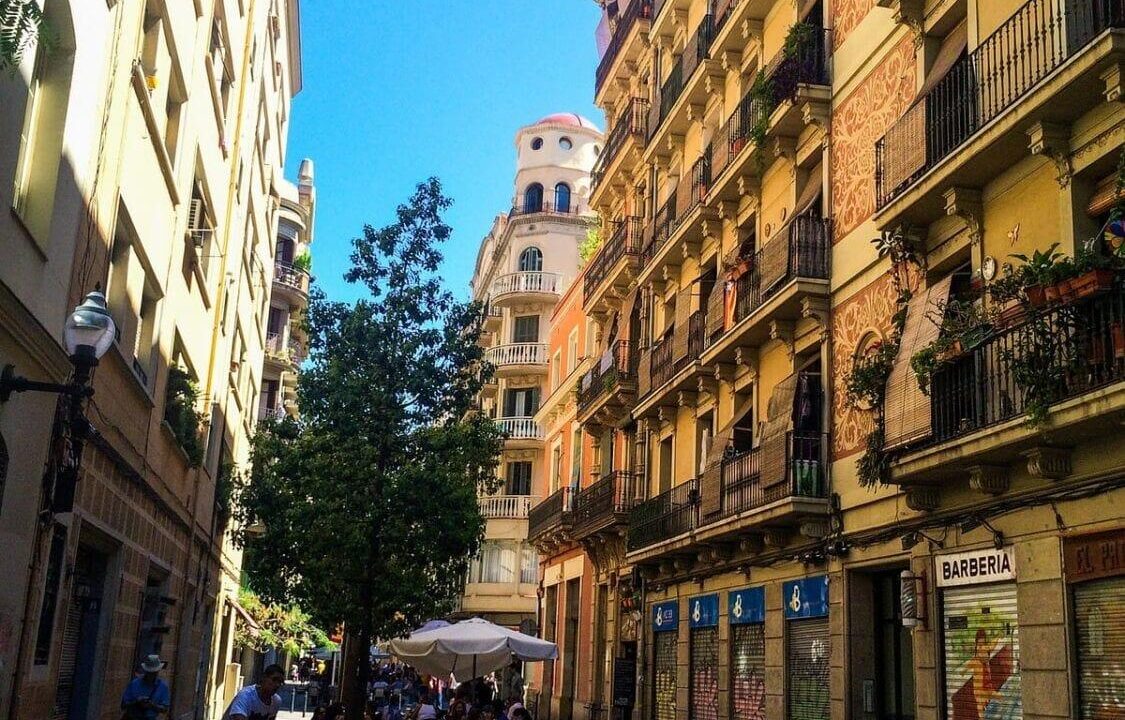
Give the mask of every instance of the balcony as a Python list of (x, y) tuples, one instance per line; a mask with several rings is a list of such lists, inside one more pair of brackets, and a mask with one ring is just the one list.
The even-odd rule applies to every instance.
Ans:
[(726, 458), (721, 462), (717, 511), (703, 519), (705, 524), (697, 534), (699, 540), (708, 540), (754, 528), (776, 528), (787, 525), (799, 525), (803, 520), (824, 518), (828, 513), (828, 435), (816, 432), (789, 431), (775, 443), (764, 440), (761, 447), (748, 450)]
[(644, 50), (641, 43), (636, 42), (637, 38), (646, 33), (653, 14), (653, 0), (633, 0), (618, 20), (610, 42), (595, 72), (595, 95), (597, 105), (604, 105), (608, 98), (598, 97), (607, 86), (606, 80), (615, 75), (615, 70), (625, 67), (639, 59)]
[(491, 301), (493, 307), (499, 308), (516, 304), (540, 303), (553, 304), (557, 302), (563, 288), (563, 278), (561, 274), (548, 272), (517, 272), (499, 276), (492, 282)]
[(647, 120), (650, 104), (646, 98), (631, 98), (607, 137), (606, 143), (591, 172), (592, 189), (591, 194), (591, 204), (596, 205), (601, 190), (612, 185), (621, 186), (629, 185), (630, 181), (629, 177), (623, 177), (616, 184), (606, 181), (619, 176), (617, 172), (621, 165), (618, 161), (628, 155), (631, 149), (638, 147), (638, 140), (642, 148), (647, 131)]
[(704, 205), (712, 179), (710, 147), (693, 164), (690, 170), (680, 178), (673, 194), (657, 214), (643, 248), (641, 262), (640, 283), (660, 272), (665, 265), (680, 265), (687, 257), (696, 255), (703, 240), (703, 227), (699, 220), (704, 217), (712, 218), (717, 217), (717, 210)]
[(260, 424), (266, 424), (272, 422), (280, 422), (290, 417), (289, 413), (282, 407), (272, 407), (260, 408), (258, 420)]
[(660, 86), (656, 101), (649, 110), (647, 126), (649, 152), (663, 151), (667, 134), (684, 134), (689, 127), (687, 105), (705, 105), (707, 98), (706, 89), (701, 79), (705, 73), (697, 72), (702, 67), (711, 67), (710, 72), (718, 78), (726, 73), (709, 62), (712, 27), (712, 15), (707, 14), (688, 37), (682, 53), (675, 61), (668, 76)]
[(487, 519), (528, 519), (530, 509), (537, 499), (527, 495), (493, 495), (479, 497), (479, 505), (483, 517)]
[(579, 540), (601, 532), (609, 531), (616, 533), (619, 527), (627, 527), (628, 514), (634, 505), (642, 486), (642, 475), (621, 469), (605, 475), (588, 487), (580, 490), (574, 498), (572, 517), (574, 539)]
[(266, 364), (278, 371), (293, 370), (304, 359), (303, 351), (298, 348), (295, 342), (276, 332), (271, 332), (267, 334), (265, 346), (265, 354)]
[(303, 306), (307, 304), (310, 278), (308, 272), (287, 263), (279, 261), (274, 264), (274, 289), (289, 301), (292, 306)]
[[(673, 394), (680, 391), (696, 392), (698, 385), (698, 378), (703, 366), (700, 361), (705, 349), (706, 331), (706, 314), (702, 311), (696, 311), (687, 318), (685, 337), (677, 341), (675, 327), (652, 345), (647, 356), (647, 368), (642, 360), (638, 388), (640, 395), (633, 414), (638, 418), (658, 414), (661, 407), (669, 407), (679, 404)], [(687, 351), (681, 356), (676, 356), (676, 342), (682, 343)]]
[(487, 349), (484, 354), (485, 360), (495, 368), (495, 374), (497, 378), (529, 373), (544, 374), (547, 370), (547, 345), (543, 343), (515, 343), (496, 346)]
[(732, 317), (724, 320), (725, 331), (709, 339), (709, 346), (703, 358), (705, 363), (734, 360), (737, 348), (741, 346), (759, 347), (770, 339), (777, 326), (776, 322), (795, 322), (805, 316), (809, 300), (828, 298), (832, 227), (832, 220), (800, 215), (794, 219), (748, 261), (748, 269), (735, 281), (734, 290), (736, 294)]
[(623, 220), (612, 222), (609, 227), (611, 234), (591, 260), (584, 276), (583, 295), (584, 308), (588, 314), (607, 315), (631, 286), (639, 269), (642, 245), (643, 226), (641, 217), (630, 217)]
[(1052, 145), (1070, 134), (1070, 124), (1121, 92), (1116, 76), (1103, 74), (1109, 62), (1120, 62), (1125, 53), (1125, 35), (1115, 30), (1125, 27), (1125, 6), (1116, 0), (1030, 0), (972, 52), (958, 60), (947, 74), (900, 118), (876, 144), (876, 223), (884, 228), (906, 222), (924, 226), (946, 214), (943, 193), (950, 187), (982, 188), (1030, 150), (1042, 153), (1069, 152), (1068, 145), (1060, 151)]
[(900, 451), (892, 467), (892, 480), (898, 484), (934, 483), (964, 475), (971, 468), (999, 468), (1031, 458), (1044, 443), (1044, 428), (1029, 427), (1026, 413), (1036, 404), (1045, 405), (1051, 448), (1068, 447), (1103, 436), (1116, 426), (1125, 402), (1125, 290), (1120, 277), (1110, 293), (1038, 312), (1017, 325), (998, 331), (964, 355), (940, 366), (931, 377), (929, 401), (930, 429), (925, 438)]
[(511, 208), (508, 214), (508, 219), (511, 220), (515, 218), (540, 215), (575, 218), (576, 219), (582, 215), (583, 211), (580, 207), (578, 197), (573, 197), (569, 202), (559, 204), (543, 201), (536, 203), (516, 205)]
[(544, 553), (551, 553), (559, 546), (570, 541), (571, 514), (574, 494), (572, 487), (563, 487), (529, 510), (528, 540)]
[(687, 535), (697, 528), (699, 523), (700, 495), (698, 479), (692, 479), (637, 505), (630, 511), (628, 521), (627, 550), (630, 556), (652, 557), (659, 554), (662, 546), (672, 540)]
[(483, 330), (489, 333), (493, 333), (497, 332), (501, 329), (503, 316), (502, 309), (489, 304), (484, 311), (483, 324)]
[(619, 340), (601, 356), (597, 365), (582, 377), (578, 392), (578, 416), (581, 422), (612, 426), (619, 426), (628, 423), (636, 392), (636, 359), (633, 347), (629, 341)]
[(498, 427), (505, 435), (504, 449), (529, 449), (541, 447), (544, 439), (544, 433), (541, 425), (532, 417), (503, 417), (496, 420)]

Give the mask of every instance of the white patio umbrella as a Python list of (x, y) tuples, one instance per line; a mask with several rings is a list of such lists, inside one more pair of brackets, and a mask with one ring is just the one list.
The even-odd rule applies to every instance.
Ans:
[(534, 662), (558, 658), (557, 644), (505, 628), (479, 618), (474, 618), (443, 627), (413, 632), (409, 637), (390, 641), (387, 645), (390, 652), (421, 672), (439, 676), (455, 675), (460, 680), (476, 677), (503, 668), (513, 655), (520, 660)]

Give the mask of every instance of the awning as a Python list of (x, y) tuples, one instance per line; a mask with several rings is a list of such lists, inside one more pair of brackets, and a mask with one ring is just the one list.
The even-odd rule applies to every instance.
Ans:
[(921, 87), (912, 104), (916, 104), (944, 79), (967, 48), (967, 17), (946, 34)]
[(705, 518), (719, 511), (721, 498), (721, 470), (723, 457), (732, 440), (735, 426), (753, 408), (753, 398), (752, 394), (736, 406), (730, 420), (719, 430), (712, 439), (706, 459), (701, 480), (702, 513)]
[(1125, 193), (1119, 193), (1117, 186), (1117, 175), (1113, 173), (1099, 182), (1088, 204), (1086, 211), (1089, 216), (1098, 217), (1111, 210), (1121, 198), (1125, 197)]
[(724, 305), (726, 278), (721, 273), (716, 279), (711, 292), (706, 300), (706, 326), (705, 330), (708, 338), (713, 338), (723, 330), (724, 318)]
[(938, 338), (940, 328), (931, 317), (948, 299), (952, 278), (950, 274), (925, 291), (919, 291), (909, 303), (899, 350), (887, 382), (884, 400), (885, 448), (889, 449), (902, 446), (927, 437), (931, 432), (931, 399), (920, 390), (916, 375), (909, 364), (915, 352)]
[(822, 193), (823, 183), (823, 168), (822, 163), (818, 163), (809, 174), (801, 193), (795, 205), (795, 210), (792, 216), (794, 218), (804, 215), (814, 204), (820, 197)]
[[(798, 20), (803, 21), (812, 11), (819, 1), (820, 0), (803, 0), (799, 9)], [(824, 20), (821, 18), (816, 18), (814, 24), (818, 24)]]
[(792, 428), (793, 410), (798, 378), (795, 372), (776, 384), (769, 401), (767, 411), (767, 419), (762, 425), (760, 453), (760, 482), (763, 487), (769, 487), (784, 481), (787, 475), (785, 466), (787, 434)]

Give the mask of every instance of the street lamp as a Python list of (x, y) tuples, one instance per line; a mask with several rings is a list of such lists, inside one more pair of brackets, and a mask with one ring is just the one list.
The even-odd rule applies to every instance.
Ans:
[(29, 391), (54, 393), (66, 396), (69, 401), (52, 437), (52, 460), (50, 464), (54, 469), (54, 484), (50, 499), (50, 510), (55, 513), (68, 512), (72, 510), (84, 442), (92, 429), (84, 414), (83, 400), (93, 395), (93, 388), (89, 386), (91, 372), (114, 341), (116, 330), (115, 324), (106, 307), (105, 295), (99, 291), (88, 293), (82, 304), (76, 307), (65, 323), (63, 335), (63, 344), (74, 367), (73, 377), (66, 383), (54, 383), (32, 380), (16, 375), (14, 365), (6, 365), (0, 373), (0, 403), (7, 402), (13, 393)]

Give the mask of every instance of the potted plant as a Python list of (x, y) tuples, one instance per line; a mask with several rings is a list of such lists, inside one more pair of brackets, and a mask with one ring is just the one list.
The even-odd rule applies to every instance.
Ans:
[(1026, 316), (1025, 299), (1023, 295), (1023, 286), (1020, 276), (1007, 267), (1003, 276), (995, 279), (987, 286), (987, 291), (992, 302), (995, 306), (994, 313), (994, 324), (999, 328), (1011, 327), (1020, 323)]
[(1076, 275), (1070, 282), (1076, 300), (1089, 297), (1109, 291), (1112, 287), (1115, 275), (1108, 258), (1090, 247), (1083, 247), (1077, 254), (1074, 261)]
[[(1045, 251), (1036, 249), (1030, 257), (1023, 254), (1011, 254), (1013, 258), (1021, 261), (1023, 265), (1019, 272), (1028, 302), (1033, 307), (1039, 307), (1052, 298), (1048, 289), (1054, 285), (1056, 281), (1054, 267), (1062, 256), (1057, 250), (1058, 243), (1054, 243)], [(1059, 299), (1055, 290), (1053, 300)]]
[(936, 342), (923, 347), (911, 357), (910, 365), (916, 376), (919, 387), (924, 394), (929, 395), (930, 380), (934, 372), (944, 361), (941, 356), (943, 352), (939, 350)]
[(1075, 263), (1071, 258), (1061, 257), (1055, 264), (1052, 271), (1052, 275), (1054, 279), (1054, 287), (1059, 301), (1067, 304), (1071, 303), (1077, 298), (1071, 281), (1077, 276)]

